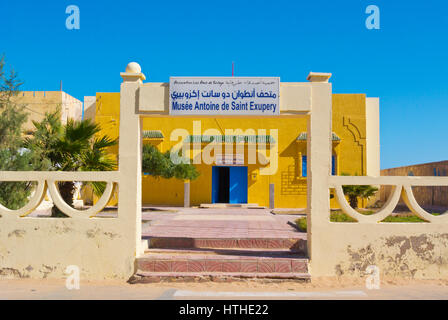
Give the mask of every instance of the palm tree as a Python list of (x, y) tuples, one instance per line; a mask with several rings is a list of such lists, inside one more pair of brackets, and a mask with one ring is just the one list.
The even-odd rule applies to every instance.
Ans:
[[(349, 202), (351, 207), (355, 209), (359, 208), (358, 207), (358, 198), (368, 199), (373, 196), (375, 195), (378, 190), (378, 188), (368, 185), (346, 185), (344, 186), (343, 187), (343, 191), (345, 195), (349, 197)], [(343, 173), (340, 175), (347, 176), (350, 174)]]
[[(48, 159), (51, 164), (47, 170), (64, 171), (109, 171), (117, 169), (116, 160), (111, 158), (107, 152), (107, 149), (117, 144), (117, 140), (106, 136), (96, 137), (101, 129), (99, 125), (88, 119), (77, 121), (70, 118), (64, 126), (60, 119), (60, 109), (58, 108), (55, 112), (47, 113), (41, 122), (33, 121), (35, 129), (31, 137), (26, 139), (26, 144), (27, 148), (41, 155), (42, 159)], [(75, 190), (75, 182), (71, 181), (58, 182), (58, 188), (61, 196), (69, 205), (73, 207), (73, 198)], [(100, 195), (104, 191), (105, 183), (96, 182), (98, 183), (91, 183), (96, 194)], [(65, 216), (55, 205), (52, 210), (52, 217), (56, 217)]]

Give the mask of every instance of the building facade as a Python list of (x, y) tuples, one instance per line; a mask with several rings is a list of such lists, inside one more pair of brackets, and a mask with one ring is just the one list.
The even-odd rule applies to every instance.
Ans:
[(83, 103), (79, 100), (68, 94), (63, 91), (21, 91), (16, 98), (18, 103), (25, 105), (25, 111), (28, 112), (28, 119), (23, 128), (26, 133), (34, 129), (33, 121), (41, 121), (43, 118), (46, 112), (54, 112), (59, 106), (61, 110), (61, 119), (62, 123), (66, 123), (69, 118), (80, 120), (82, 117), (83, 107)]
[[(224, 159), (219, 152), (213, 163), (195, 163), (194, 155), (189, 157), (200, 173), (199, 179), (191, 181), (190, 204), (194, 206), (202, 204), (219, 203), (246, 203), (269, 207), (270, 193), (276, 208), (305, 208), (307, 201), (307, 122), (305, 118), (294, 117), (281, 119), (273, 117), (246, 118), (224, 117), (144, 117), (143, 122), (143, 143), (154, 144), (162, 153), (182, 143), (179, 137), (173, 137), (173, 132), (180, 129), (190, 133), (187, 137), (183, 137), (183, 143), (188, 143), (201, 154), (208, 152), (214, 136), (207, 132), (218, 132), (225, 138), (226, 130), (233, 130), (234, 134), (227, 137), (233, 142), (239, 139), (243, 151), (231, 159)], [(333, 120), (332, 151), (332, 174), (338, 174), (379, 176), (379, 100), (375, 98), (367, 98), (365, 94), (332, 94)], [(149, 205), (184, 206), (184, 181), (173, 179), (154, 178), (150, 175), (144, 175), (142, 179), (142, 203)], [(86, 97), (95, 119), (101, 126), (103, 134), (116, 138), (119, 134), (120, 93), (97, 93), (96, 97)], [(268, 175), (259, 174), (265, 165), (249, 162), (251, 145), (260, 141), (266, 142), (266, 155), (278, 154), (276, 171)], [(218, 148), (224, 151), (227, 140), (223, 139)], [(118, 154), (118, 146), (110, 149), (111, 153)], [(333, 198), (331, 202), (332, 207), (338, 207)], [(274, 131), (278, 134), (275, 137), (269, 133)], [(285, 85), (281, 83), (280, 88)]]

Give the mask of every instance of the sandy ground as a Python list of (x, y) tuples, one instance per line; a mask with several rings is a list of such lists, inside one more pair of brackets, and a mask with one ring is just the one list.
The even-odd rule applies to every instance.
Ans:
[(101, 299), (150, 299), (175, 300), (192, 299), (251, 299), (255, 300), (270, 299), (296, 299), (300, 300), (319, 299), (429, 299), (448, 300), (448, 281), (415, 281), (391, 279), (382, 281), (380, 289), (372, 290), (367, 289), (363, 280), (343, 280), (332, 278), (315, 279), (310, 283), (284, 282), (276, 282), (272, 283), (249, 281), (244, 281), (227, 283), (207, 282), (195, 283), (187, 282), (172, 282), (130, 285), (122, 281), (81, 281), (79, 290), (68, 290), (65, 285), (65, 279), (56, 280), (52, 279), (38, 280), (25, 279), (15, 280), (0, 280), (0, 299), (86, 299), (90, 300)]

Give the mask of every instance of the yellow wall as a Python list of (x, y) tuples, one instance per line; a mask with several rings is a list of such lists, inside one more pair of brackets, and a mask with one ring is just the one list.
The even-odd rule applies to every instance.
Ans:
[(342, 139), (338, 149), (340, 157), (339, 162), (339, 174), (344, 173), (362, 175), (366, 175), (366, 110), (365, 106), (367, 97), (363, 94), (333, 94), (333, 119), (332, 123), (334, 132)]
[[(119, 115), (120, 93), (99, 93), (96, 95), (95, 114), (94, 121), (100, 125), (101, 129), (97, 136), (107, 135), (111, 138), (114, 139), (118, 138), (119, 128)], [(87, 185), (82, 187), (81, 196), (85, 203), (89, 204), (93, 201), (95, 204), (98, 199), (93, 193), (92, 188)], [(108, 204), (110, 206), (117, 205), (118, 199), (117, 191), (115, 191), (114, 196)], [(118, 153), (118, 145), (109, 148), (110, 153), (116, 156)]]
[[(306, 156), (306, 142), (297, 142), (296, 139), (301, 132), (306, 132), (306, 118), (236, 118), (158, 118), (143, 118), (143, 130), (161, 130), (165, 139), (156, 143), (159, 150), (166, 151), (180, 141), (170, 141), (170, 135), (173, 129), (183, 128), (193, 134), (193, 121), (201, 121), (202, 134), (207, 129), (212, 128), (220, 130), (231, 129), (266, 129), (268, 135), (270, 129), (278, 129), (278, 138), (279, 164), (277, 173), (272, 176), (259, 175), (255, 182), (252, 178), (252, 173), (260, 169), (260, 164), (248, 165), (248, 203), (256, 203), (263, 206), (269, 206), (269, 183), (275, 183), (275, 206), (281, 208), (306, 207), (306, 178), (301, 178), (301, 164), (299, 160), (299, 152)], [(333, 94), (333, 130), (341, 139), (340, 143), (333, 143), (333, 154), (337, 154), (337, 174), (343, 173), (365, 175), (366, 171), (366, 114), (365, 107), (366, 99), (364, 94)], [(183, 181), (174, 179), (168, 180), (144, 175), (142, 183), (143, 193), (142, 200), (144, 204), (161, 205), (183, 205)], [(114, 138), (118, 137), (118, 126), (120, 97), (120, 93), (97, 93), (96, 112), (95, 120), (102, 126), (102, 134), (107, 134)], [(199, 178), (191, 183), (191, 205), (197, 205), (211, 202), (212, 165), (201, 164), (196, 167), (201, 174)], [(117, 155), (118, 147), (110, 151)], [(336, 203), (332, 200), (332, 207), (337, 207)], [(146, 138), (143, 143), (151, 143)], [(247, 148), (245, 158), (247, 163)]]

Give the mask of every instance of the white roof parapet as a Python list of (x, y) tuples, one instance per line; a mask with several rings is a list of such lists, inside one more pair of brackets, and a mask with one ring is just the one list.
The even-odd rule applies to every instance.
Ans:
[(120, 73), (120, 75), (123, 79), (124, 82), (141, 82), (146, 79), (145, 75), (141, 72), (141, 68), (139, 64), (135, 62), (130, 62), (127, 66), (125, 71), (124, 73)]
[(308, 81), (313, 82), (321, 82), (328, 83), (332, 75), (331, 73), (324, 73), (314, 72), (310, 72), (307, 78)]

